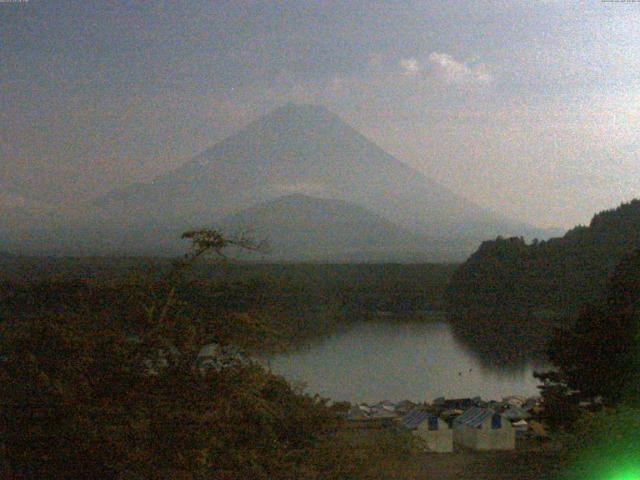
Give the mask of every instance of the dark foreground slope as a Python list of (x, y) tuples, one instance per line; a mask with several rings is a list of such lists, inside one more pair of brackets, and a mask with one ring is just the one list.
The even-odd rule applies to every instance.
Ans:
[(634, 200), (613, 210), (605, 211), (594, 216), (589, 226), (576, 227), (560, 238), (528, 244), (521, 238), (501, 238), (483, 243), (477, 251), (456, 271), (447, 290), (446, 297), (448, 304), (466, 308), (484, 308), (529, 309), (574, 310), (584, 303), (598, 300), (604, 290), (611, 272), (624, 256), (640, 246), (640, 200)]

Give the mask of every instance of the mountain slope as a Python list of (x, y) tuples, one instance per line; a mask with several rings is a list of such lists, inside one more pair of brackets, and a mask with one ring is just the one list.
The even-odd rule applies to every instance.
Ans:
[(165, 220), (190, 218), (198, 223), (222, 217), (252, 205), (292, 193), (299, 193), (342, 200), (360, 205), (405, 227), (436, 238), (468, 238), (475, 241), (501, 234), (536, 234), (530, 226), (501, 218), (460, 197), (389, 155), (323, 107), (287, 105), (252, 123), (236, 134), (219, 143), (179, 169), (168, 173), (147, 184), (136, 184), (98, 199), (96, 203), (112, 217), (119, 218), (135, 215)]
[[(13, 225), (27, 225), (18, 232), (9, 232), (5, 244), (13, 246), (11, 250), (63, 254), (178, 254), (185, 247), (179, 240), (180, 233), (187, 229), (215, 226), (230, 216), (254, 206), (293, 194), (300, 194), (356, 205), (379, 217), (378, 227), (363, 225), (359, 243), (345, 238), (343, 254), (349, 256), (357, 249), (362, 252), (387, 250), (388, 244), (367, 232), (377, 231), (382, 239), (393, 238), (389, 230), (381, 227), (381, 221), (393, 222), (393, 229), (404, 231), (403, 238), (428, 238), (427, 245), (418, 252), (444, 253), (440, 260), (449, 260), (452, 252), (457, 259), (471, 252), (482, 239), (503, 235), (545, 236), (545, 232), (498, 216), (457, 195), (394, 158), (323, 107), (289, 104), (260, 118), (180, 167), (156, 178), (152, 182), (134, 184), (65, 211), (38, 215), (23, 211), (13, 218)], [(346, 231), (336, 216), (335, 225), (325, 224), (325, 231)], [(410, 245), (401, 243), (408, 252), (418, 241)], [(277, 238), (282, 229), (270, 232)]]
[(24, 212), (25, 215), (35, 215), (40, 212), (47, 212), (54, 209), (52, 206), (46, 203), (30, 197), (22, 193), (17, 190), (0, 183), (0, 215), (4, 217), (5, 216), (14, 214), (19, 215), (15, 212)]
[(59, 209), (51, 205), (29, 197), (11, 188), (0, 184), (0, 250), (7, 249), (15, 250), (28, 233), (34, 229), (42, 225), (43, 220), (50, 219), (59, 214)]
[(469, 308), (502, 307), (512, 309), (539, 309), (572, 310), (587, 302), (598, 301), (603, 292), (610, 274), (623, 257), (640, 247), (640, 200), (635, 200), (612, 210), (602, 212), (594, 216), (589, 226), (579, 226), (569, 231), (562, 237), (528, 245), (520, 238), (499, 239), (484, 243), (455, 273), (447, 290), (447, 301), (452, 306)]
[(249, 231), (254, 238), (267, 240), (270, 246), (270, 252), (265, 258), (272, 260), (323, 260), (327, 261), (398, 260), (457, 259), (450, 245), (449, 251), (423, 237), (396, 225), (364, 208), (339, 200), (320, 199), (300, 194), (292, 194), (269, 201), (228, 216), (216, 225), (223, 231), (230, 232)]

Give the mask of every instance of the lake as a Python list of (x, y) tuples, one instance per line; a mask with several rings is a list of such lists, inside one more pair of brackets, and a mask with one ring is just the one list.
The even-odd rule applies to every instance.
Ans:
[[(499, 399), (508, 395), (536, 395), (538, 382), (532, 375), (534, 370), (544, 368), (544, 360), (519, 356), (517, 362), (504, 362), (486, 361), (483, 352), (474, 351), (459, 336), (447, 322), (441, 320), (418, 322), (382, 319), (358, 323), (345, 331), (289, 353), (272, 356), (265, 362), (273, 372), (282, 375), (292, 382), (306, 383), (308, 393), (321, 395), (336, 401), (345, 400), (352, 402), (375, 402), (387, 399), (393, 401), (408, 399), (415, 401), (430, 401), (442, 395), (448, 398), (480, 396), (484, 399)], [(521, 354), (522, 349), (515, 345)]]

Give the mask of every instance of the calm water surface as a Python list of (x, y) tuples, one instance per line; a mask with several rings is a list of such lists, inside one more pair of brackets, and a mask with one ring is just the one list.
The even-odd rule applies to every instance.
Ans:
[(537, 380), (532, 377), (533, 370), (544, 367), (542, 361), (488, 366), (478, 355), (456, 339), (450, 326), (443, 321), (421, 322), (400, 322), (379, 320), (356, 324), (353, 328), (292, 353), (273, 356), (266, 361), (272, 371), (282, 375), (290, 381), (305, 382), (309, 393), (316, 393), (334, 400), (347, 400), (353, 402), (375, 402), (387, 399), (394, 401), (409, 399), (416, 401), (430, 401), (440, 396), (450, 397), (472, 397), (478, 395), (486, 399), (499, 399), (508, 395), (538, 395)]

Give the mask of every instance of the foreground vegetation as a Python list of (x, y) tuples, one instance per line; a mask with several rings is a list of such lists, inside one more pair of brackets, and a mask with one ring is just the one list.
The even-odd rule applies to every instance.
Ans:
[[(224, 286), (204, 296), (210, 303), (189, 297), (191, 281), (182, 274), (186, 266), (209, 250), (223, 250), (229, 240), (207, 231), (191, 233), (194, 252), (164, 276), (112, 284), (53, 282), (22, 287), (5, 295), (0, 341), (0, 382), (0, 460), (3, 478), (100, 479), (272, 479), (386, 478), (395, 462), (413, 448), (410, 439), (380, 431), (377, 438), (357, 436), (344, 431), (339, 420), (324, 399), (304, 395), (251, 360), (246, 347), (268, 340), (272, 331), (252, 309), (259, 311), (261, 303), (252, 304), (246, 291)], [(235, 312), (239, 304), (248, 309)]]
[[(457, 265), (453, 264), (382, 264), (266, 263), (242, 263), (228, 260), (202, 258), (184, 276), (192, 282), (192, 286), (226, 283), (240, 286), (245, 285), (263, 288), (264, 296), (277, 297), (280, 304), (293, 305), (313, 305), (336, 304), (356, 309), (397, 311), (444, 310), (443, 294), (447, 284)], [(130, 281), (144, 273), (146, 277), (160, 278), (172, 268), (172, 260), (168, 258), (152, 257), (0, 257), (0, 284), (8, 285), (65, 280), (92, 280), (103, 284)]]
[[(440, 298), (451, 266), (345, 265), (240, 265), (203, 262), (196, 269), (192, 263), (209, 251), (224, 250), (227, 240), (212, 232), (192, 232), (193, 252), (182, 262), (150, 261), (141, 269), (140, 260), (120, 259), (120, 265), (83, 260), (55, 259), (31, 281), (26, 280), (30, 259), (5, 258), (4, 280), (0, 286), (0, 438), (0, 473), (4, 478), (225, 479), (547, 478), (602, 478), (609, 475), (612, 457), (627, 471), (639, 468), (635, 456), (640, 417), (638, 375), (640, 368), (640, 252), (624, 258), (607, 281), (607, 293), (601, 301), (584, 307), (574, 323), (543, 316), (522, 318), (515, 323), (509, 316), (453, 317), (453, 334), (492, 363), (514, 364), (521, 360), (525, 345), (539, 352), (552, 327), (563, 325), (546, 349), (557, 369), (539, 376), (544, 385), (545, 420), (566, 448), (559, 452), (516, 452), (512, 454), (472, 454), (464, 451), (443, 458), (425, 454), (409, 435), (388, 430), (361, 432), (346, 428), (327, 399), (305, 395), (252, 360), (253, 353), (284, 349), (367, 318), (370, 312), (441, 308)], [(566, 468), (549, 476), (562, 463)]]
[[(189, 315), (205, 317), (219, 336), (255, 353), (278, 351), (302, 344), (311, 339), (327, 336), (379, 311), (390, 311), (398, 313), (443, 309), (442, 296), (447, 280), (455, 267), (450, 265), (300, 264), (244, 264), (203, 258), (188, 271), (184, 273), (175, 289)], [(114, 322), (127, 324), (140, 313), (139, 292), (144, 290), (149, 281), (159, 281), (172, 270), (170, 259), (132, 258), (48, 258), (14, 257), (0, 260), (0, 319), (9, 319), (18, 315), (44, 315), (64, 309), (92, 314), (99, 309)], [(249, 336), (234, 326), (251, 321), (254, 334)]]
[(640, 474), (640, 459), (637, 447), (640, 435), (640, 249), (622, 259), (609, 280), (606, 297), (599, 302), (585, 306), (573, 325), (558, 331), (549, 343), (548, 352), (556, 370), (538, 375), (543, 382), (542, 390), (545, 406), (545, 422), (564, 438), (565, 451), (563, 457), (567, 466), (562, 479), (638, 478)]

